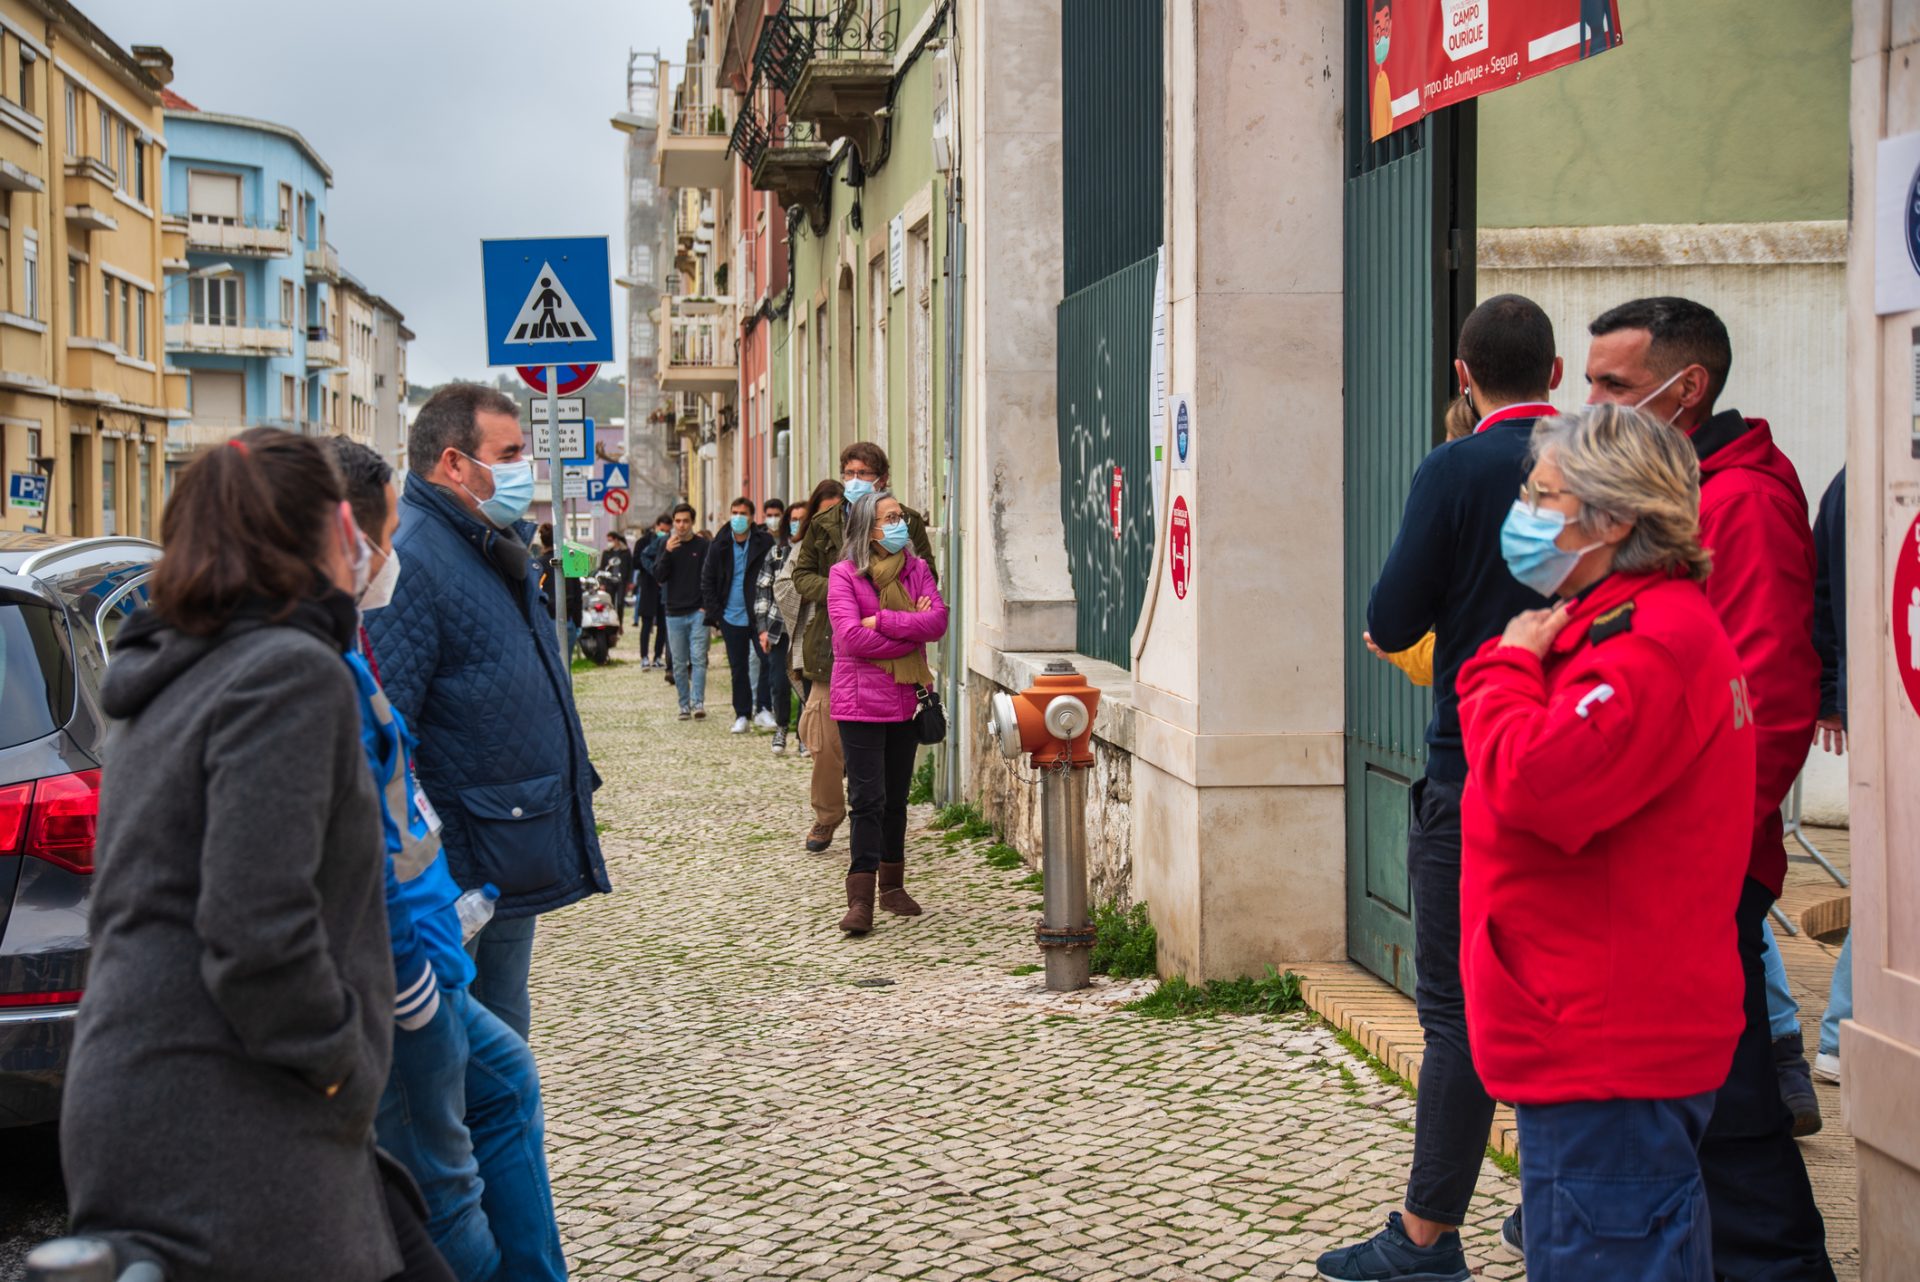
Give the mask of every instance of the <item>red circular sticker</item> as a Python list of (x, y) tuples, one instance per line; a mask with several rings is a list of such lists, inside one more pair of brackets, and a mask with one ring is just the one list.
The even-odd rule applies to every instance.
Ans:
[(1191, 581), (1191, 516), (1184, 496), (1178, 496), (1174, 501), (1169, 524), (1169, 562), (1173, 588), (1178, 599), (1186, 599)]
[[(592, 381), (598, 372), (599, 364), (565, 364), (556, 366), (558, 386), (553, 390), (556, 395), (572, 395)], [(516, 370), (525, 383), (536, 392), (544, 393), (549, 390), (546, 385), (546, 366), (518, 366)]]
[(1920, 516), (1916, 516), (1899, 547), (1894, 569), (1891, 613), (1895, 659), (1908, 700), (1916, 713), (1920, 713)]

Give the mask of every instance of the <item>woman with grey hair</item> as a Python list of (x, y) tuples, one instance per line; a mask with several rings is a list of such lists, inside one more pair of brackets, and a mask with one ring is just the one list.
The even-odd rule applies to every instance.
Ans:
[(1517, 1105), (1528, 1278), (1540, 1282), (1628, 1278), (1711, 1282), (1711, 1240), (1698, 1149), (1745, 1020), (1734, 920), (1749, 852), (1757, 744), (1740, 662), (1701, 586), (1711, 565), (1698, 537), (1699, 466), (1687, 438), (1629, 407), (1599, 405), (1539, 422), (1533, 433), (1534, 464), (1502, 532), (1502, 552), (1516, 578), (1559, 602), (1518, 616), (1462, 668), (1457, 684), (1469, 777), (1463, 798), (1462, 975), (1472, 1056), (1490, 1094)]
[(839, 927), (850, 935), (865, 935), (872, 927), (875, 901), (894, 915), (917, 916), (922, 910), (903, 888), (907, 802), (918, 744), (915, 723), (921, 690), (931, 688), (934, 678), (924, 648), (944, 636), (949, 616), (930, 567), (910, 550), (906, 512), (887, 490), (876, 490), (846, 506), (843, 558), (830, 570), (827, 602), (835, 659), (828, 706), (843, 745), (851, 829), (851, 866), (846, 881), (848, 910)]

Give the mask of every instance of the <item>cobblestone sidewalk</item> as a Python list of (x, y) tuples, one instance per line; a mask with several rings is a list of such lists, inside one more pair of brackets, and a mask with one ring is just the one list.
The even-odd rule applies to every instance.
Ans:
[[(1038, 897), (967, 844), (949, 846), (915, 814), (907, 882), (928, 912), (917, 920), (887, 918), (863, 941), (839, 936), (845, 839), (824, 857), (804, 853), (808, 763), (771, 756), (769, 735), (732, 736), (722, 715), (681, 725), (660, 675), (631, 662), (581, 675), (579, 698), (604, 786), (598, 804), (615, 892), (542, 920), (534, 966), (534, 1046), (543, 1068), (554, 1189), (575, 1277), (663, 1279), (1216, 1279), (1310, 1277), (1318, 1251), (1372, 1232), (1399, 1198), (1410, 1146), (1413, 1106), (1307, 1017), (1159, 1022), (1117, 1009), (1149, 984), (1112, 985), (1062, 999), (1015, 970), (1038, 961), (1031, 937)], [(1523, 1275), (1497, 1244), (1498, 1223), (1517, 1198), (1517, 1183), (1488, 1163), (1466, 1249), (1484, 1278)], [(713, 673), (708, 708), (727, 708), (723, 662)]]

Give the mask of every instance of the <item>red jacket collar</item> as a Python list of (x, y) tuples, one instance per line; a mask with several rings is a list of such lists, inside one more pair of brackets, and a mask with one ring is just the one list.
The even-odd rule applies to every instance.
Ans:
[(1543, 402), (1530, 402), (1506, 406), (1483, 417), (1475, 427), (1473, 433), (1477, 434), (1497, 424), (1518, 419), (1536, 419), (1550, 417), (1558, 412), (1551, 404)]
[(1662, 573), (1652, 573), (1632, 575), (1615, 573), (1600, 581), (1574, 600), (1569, 612), (1569, 621), (1555, 639), (1551, 648), (1554, 653), (1570, 653), (1583, 644), (1593, 621), (1608, 610), (1634, 597), (1651, 585), (1665, 580), (1668, 576)]

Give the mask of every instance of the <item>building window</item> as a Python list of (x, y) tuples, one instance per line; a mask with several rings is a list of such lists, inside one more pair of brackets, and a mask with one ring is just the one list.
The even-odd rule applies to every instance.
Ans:
[(147, 144), (144, 139), (136, 138), (132, 143), (134, 176), (132, 191), (134, 198), (144, 204), (149, 203), (147, 183)]
[(283, 324), (292, 327), (294, 320), (294, 311), (295, 299), (293, 282), (289, 280), (282, 280), (280, 284), (280, 318)]
[(281, 390), (281, 412), (283, 419), (291, 422), (298, 417), (296, 408), (297, 396), (297, 383), (294, 375), (283, 375)]
[(113, 124), (117, 168), (118, 189), (123, 192), (128, 192), (131, 178), (129, 129), (124, 122), (115, 117)]
[(69, 309), (70, 315), (69, 334), (78, 337), (82, 332), (84, 268), (78, 259), (69, 259)]
[(22, 42), (19, 49), (18, 72), (18, 103), (25, 110), (33, 113), (33, 67), (36, 60), (36, 54)]
[(149, 300), (149, 293), (144, 290), (135, 290), (136, 307), (135, 314), (137, 327), (136, 332), (137, 358), (144, 361), (148, 358)]
[(66, 83), (65, 88), (65, 148), (67, 157), (75, 157), (80, 154), (81, 142), (79, 137), (80, 117), (77, 91), (73, 83)]
[(103, 316), (100, 337), (110, 344), (114, 341), (114, 280), (102, 273)]
[(22, 275), (24, 315), (33, 319), (40, 319), (38, 283), (39, 248), (36, 235), (30, 230), (25, 233), (22, 258)]
[(105, 101), (101, 99), (98, 106), (100, 160), (110, 166), (112, 161), (111, 116)]
[(224, 225), (238, 224), (241, 210), (241, 178), (237, 175), (200, 171), (188, 171), (188, 210), (191, 221)]
[(290, 229), (292, 214), (292, 190), (289, 184), (281, 183), (278, 188), (278, 216), (280, 229), (285, 230)]
[(152, 537), (151, 513), (151, 499), (152, 477), (151, 448), (149, 442), (142, 440), (137, 445), (139, 493), (138, 506), (141, 537)]
[(652, 247), (648, 245), (635, 245), (630, 248), (630, 276), (637, 284), (652, 285), (653, 265)]
[(101, 485), (102, 535), (112, 535), (117, 533), (116, 511), (117, 485), (117, 457), (119, 441), (112, 439), (102, 439), (101, 444)]
[(123, 281), (118, 286), (120, 309), (119, 315), (120, 337), (120, 344), (123, 350), (131, 351), (134, 345), (132, 331), (132, 309), (131, 296), (133, 291), (130, 285)]
[(240, 280), (232, 275), (223, 277), (191, 279), (190, 299), (193, 323), (231, 326), (240, 324), (240, 311), (243, 294)]

